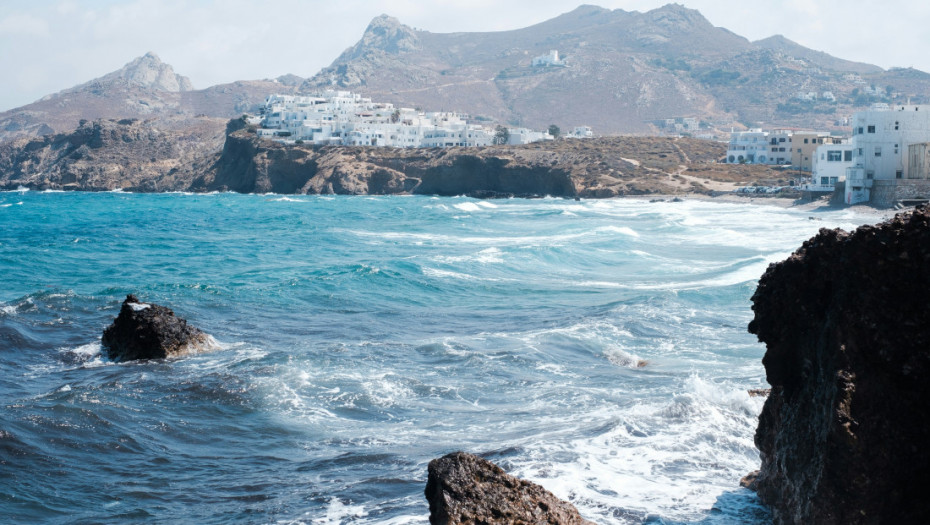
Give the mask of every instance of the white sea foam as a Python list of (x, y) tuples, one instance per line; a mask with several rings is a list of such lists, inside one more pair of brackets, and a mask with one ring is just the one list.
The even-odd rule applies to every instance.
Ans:
[(428, 267), (423, 267), (422, 270), (424, 275), (431, 277), (443, 279), (447, 278), (474, 281), (481, 280), (480, 278), (467, 274), (446, 270), (437, 269)]
[(4, 306), (0, 306), (0, 312), (1, 312), (7, 315), (12, 315), (16, 313), (17, 311), (17, 307), (12, 305), (2, 305)]
[(599, 227), (594, 230), (597, 233), (614, 233), (628, 236), (633, 237), (641, 237), (638, 233), (631, 228), (623, 226), (602, 226), (604, 227)]
[(431, 259), (437, 262), (453, 264), (458, 263), (467, 263), (474, 262), (484, 264), (497, 264), (505, 262), (502, 251), (496, 247), (490, 247), (482, 250), (476, 253), (468, 255), (448, 256), (436, 256)]
[(458, 203), (453, 205), (453, 207), (461, 211), (472, 212), (477, 212), (481, 210), (481, 208), (478, 204), (471, 202), (465, 202), (463, 203)]
[(312, 520), (311, 523), (321, 525), (341, 525), (354, 522), (369, 515), (363, 505), (356, 505), (344, 503), (339, 498), (332, 498), (328, 504), (324, 516)]

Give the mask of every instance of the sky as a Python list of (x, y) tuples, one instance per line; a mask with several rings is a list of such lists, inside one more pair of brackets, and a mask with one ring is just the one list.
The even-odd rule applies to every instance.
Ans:
[[(327, 66), (344, 50), (358, 41), (371, 19), (385, 13), (409, 26), (436, 33), (509, 30), (528, 26), (568, 12), (582, 3), (629, 11), (647, 11), (669, 3), (662, 0), (591, 0), (572, 2), (549, 0), (152, 0), (3, 0), (0, 4), (0, 111), (18, 107), (114, 71), (151, 50), (179, 74), (189, 77), (196, 89), (237, 80), (272, 78), (291, 73), (307, 78)], [(803, 45), (842, 58), (888, 67), (913, 67), (930, 73), (930, 2), (900, 0), (678, 0), (686, 7), (699, 10), (711, 23), (754, 41), (779, 33)]]

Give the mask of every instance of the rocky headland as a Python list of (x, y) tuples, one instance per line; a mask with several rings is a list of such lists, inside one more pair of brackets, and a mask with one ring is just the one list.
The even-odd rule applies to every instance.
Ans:
[(930, 400), (930, 386), (926, 379), (930, 369), (930, 311), (925, 305), (930, 284), (930, 209), (923, 208), (897, 216), (877, 226), (863, 226), (852, 233), (824, 229), (783, 262), (768, 267), (752, 299), (755, 316), (748, 329), (767, 345), (763, 363), (772, 388), (761, 413), (755, 441), (761, 453), (762, 469), (743, 480), (773, 509), (776, 523), (856, 524), (861, 523), (925, 523), (930, 515), (930, 502), (923, 493), (930, 480), (930, 422), (921, 415)]
[(716, 163), (725, 153), (725, 144), (699, 139), (660, 137), (612, 137), (588, 139), (567, 139), (516, 146), (399, 149), (367, 147), (288, 145), (259, 138), (241, 117), (228, 121), (201, 116), (196, 126), (171, 127), (162, 119), (145, 120), (133, 119), (84, 121), (75, 131), (0, 144), (0, 189), (104, 191), (117, 189), (140, 192), (182, 191), (299, 194), (401, 194), (470, 195), (478, 197), (545, 196), (604, 198), (628, 195), (659, 195), (713, 194), (721, 188), (758, 182), (785, 185), (789, 176), (773, 167)]

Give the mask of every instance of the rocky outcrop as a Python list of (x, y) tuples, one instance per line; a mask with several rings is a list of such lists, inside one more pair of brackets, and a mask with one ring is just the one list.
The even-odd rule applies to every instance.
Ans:
[(428, 479), (425, 494), (429, 502), (430, 514), (429, 520), (432, 525), (477, 525), (509, 524), (594, 525), (581, 517), (574, 506), (557, 498), (539, 485), (508, 475), (498, 466), (477, 456), (462, 452), (456, 452), (430, 462), (428, 468)]
[(130, 293), (123, 303), (119, 314), (112, 324), (103, 331), (102, 343), (110, 359), (121, 362), (142, 359), (155, 359), (179, 356), (215, 348), (216, 344), (211, 337), (175, 315), (171, 309), (156, 304), (144, 303)]
[(166, 128), (169, 122), (133, 119), (84, 121), (72, 132), (18, 140), (0, 144), (0, 189), (15, 189), (20, 186), (35, 189), (102, 191), (119, 189), (142, 192), (175, 191), (187, 190), (198, 175), (210, 169), (224, 140), (224, 120), (201, 117), (194, 122), (188, 121), (179, 129)]
[(238, 119), (230, 123), (226, 142), (214, 173), (196, 180), (191, 189), (195, 191), (222, 191), (318, 194), (400, 194), (467, 195), (483, 197), (529, 197), (546, 196), (603, 198), (625, 195), (692, 193), (710, 193), (708, 189), (680, 175), (688, 169), (700, 170), (701, 178), (729, 177), (744, 182), (754, 177), (781, 176), (765, 168), (755, 173), (729, 173), (738, 168), (713, 163), (724, 154), (725, 145), (703, 140), (647, 137), (624, 137), (581, 140), (562, 140), (518, 146), (493, 146), (477, 148), (432, 148), (406, 149), (338, 146), (316, 147), (304, 144), (285, 145), (256, 137), (255, 130)]
[(763, 362), (772, 390), (765, 403), (755, 438), (762, 460), (762, 469), (747, 481), (773, 509), (776, 523), (854, 524), (859, 523), (922, 523), (930, 520), (930, 503), (923, 490), (930, 484), (930, 420), (922, 416), (930, 401), (930, 311), (926, 304), (930, 283), (930, 210), (925, 208), (905, 213), (877, 226), (864, 226), (849, 234), (840, 230), (822, 230), (785, 261), (773, 265), (765, 272), (752, 299), (755, 316), (749, 327), (767, 347)]

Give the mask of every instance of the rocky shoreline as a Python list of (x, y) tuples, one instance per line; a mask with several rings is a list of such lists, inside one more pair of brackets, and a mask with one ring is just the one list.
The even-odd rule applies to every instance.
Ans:
[(247, 193), (377, 195), (394, 194), (467, 195), (481, 198), (558, 196), (572, 198), (603, 198), (644, 195), (714, 195), (740, 184), (784, 182), (784, 173), (766, 166), (737, 166), (716, 163), (724, 154), (725, 144), (696, 139), (652, 137), (619, 137), (561, 140), (517, 146), (492, 146), (479, 148), (403, 149), (364, 147), (315, 147), (300, 144), (286, 145), (258, 138), (242, 118), (225, 121), (203, 117), (197, 127), (170, 128), (163, 119), (144, 121), (136, 119), (84, 121), (74, 132), (18, 140), (0, 145), (0, 189), (160, 192), (173, 191), (209, 192), (228, 191)]
[(919, 415), (930, 399), (930, 390), (925, 379), (930, 367), (930, 311), (923, 304), (930, 286), (930, 208), (924, 207), (874, 226), (864, 226), (851, 233), (823, 229), (785, 261), (768, 267), (752, 299), (755, 317), (748, 327), (768, 347), (763, 360), (771, 390), (760, 416), (755, 442), (761, 453), (761, 470), (748, 476), (743, 483), (758, 492), (763, 502), (772, 507), (776, 523), (864, 524), (869, 523), (922, 523), (930, 517), (930, 506), (920, 493), (928, 481), (930, 425)]

